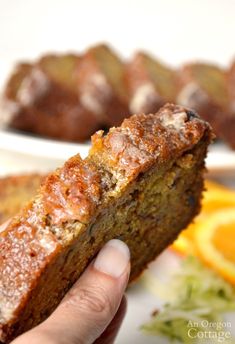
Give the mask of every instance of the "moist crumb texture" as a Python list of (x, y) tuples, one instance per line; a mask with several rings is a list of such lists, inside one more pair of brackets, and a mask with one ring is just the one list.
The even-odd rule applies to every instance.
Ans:
[(35, 326), (45, 319), (55, 308), (68, 290), (81, 274), (92, 259), (107, 241), (114, 238), (119, 238), (127, 243), (131, 252), (131, 281), (135, 279), (152, 260), (176, 238), (179, 232), (184, 229), (199, 211), (201, 194), (203, 186), (204, 159), (212, 136), (210, 126), (191, 111), (183, 107), (167, 104), (157, 114), (143, 115), (135, 115), (125, 120), (120, 127), (112, 128), (105, 136), (101, 130), (93, 136), (91, 149), (87, 158), (83, 160), (78, 155), (67, 161), (63, 167), (50, 174), (45, 180), (35, 198), (17, 215), (0, 235), (0, 341), (7, 343), (21, 333)]

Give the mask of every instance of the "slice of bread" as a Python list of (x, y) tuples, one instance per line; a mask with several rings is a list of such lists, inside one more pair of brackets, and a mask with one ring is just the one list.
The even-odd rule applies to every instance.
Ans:
[(176, 91), (176, 83), (175, 72), (170, 68), (143, 52), (138, 52), (133, 58), (131, 62), (127, 64), (126, 71), (126, 79), (129, 95), (129, 108), (132, 113), (154, 113), (159, 110), (160, 107), (167, 102), (171, 102), (175, 101)]
[(152, 260), (175, 239), (180, 231), (186, 227), (199, 210), (203, 183), (204, 161), (209, 143), (212, 137), (210, 126), (194, 113), (182, 107), (168, 104), (155, 115), (135, 115), (124, 121), (121, 127), (113, 128), (104, 137), (102, 132), (98, 132), (92, 137), (93, 145), (87, 158), (83, 161), (78, 154), (66, 162), (64, 166), (48, 176), (37, 195), (8, 226), (0, 235), (0, 341), (7, 343), (16, 336), (43, 321), (55, 308), (68, 290), (107, 241), (113, 238), (119, 238), (127, 243), (131, 252), (131, 280), (135, 279)]
[[(46, 55), (42, 58), (32, 67), (25, 68), (25, 65), (21, 65), (14, 77), (9, 80), (6, 89), (5, 98), (9, 100), (9, 90), (13, 93), (18, 112), (15, 116), (11, 116), (10, 127), (17, 129), (28, 131), (44, 136), (63, 140), (74, 141), (83, 141), (101, 127), (93, 113), (86, 110), (80, 103), (77, 91), (75, 77), (75, 70), (80, 57), (71, 54), (64, 55)], [(8, 101), (8, 109), (10, 110)]]
[(0, 225), (15, 215), (22, 209), (25, 204), (29, 202), (32, 197), (35, 196), (38, 189), (44, 177), (38, 174), (31, 174), (27, 175), (21, 175), (11, 176), (0, 178)]
[(76, 54), (53, 54), (45, 55), (32, 64), (26, 63), (19, 64), (6, 85), (0, 111), (0, 125), (33, 133), (43, 136), (70, 141), (81, 142), (90, 139), (90, 135), (97, 130), (119, 125), (130, 113), (154, 113), (166, 102), (175, 102), (194, 109), (199, 112), (201, 116), (211, 124), (217, 136), (234, 148), (235, 112), (235, 97), (234, 64), (226, 71), (213, 64), (196, 62), (186, 64), (177, 72), (144, 52), (137, 52), (130, 62), (123, 63), (119, 56), (103, 43), (90, 48), (81, 57)]
[(222, 69), (215, 65), (203, 63), (191, 63), (182, 67), (178, 74), (179, 90), (177, 98), (177, 102), (182, 105), (192, 108), (199, 112), (201, 116), (211, 124), (216, 134), (220, 135), (220, 124), (224, 117), (226, 117), (229, 112), (228, 103), (229, 105), (229, 98), (226, 74)]
[(227, 72), (227, 81), (229, 97), (228, 108), (229, 106), (229, 113), (227, 116), (223, 116), (223, 122), (222, 120), (219, 129), (218, 127), (218, 132), (221, 138), (222, 138), (230, 145), (232, 149), (235, 149), (235, 62), (233, 62)]
[(42, 56), (37, 63), (37, 65), (48, 77), (52, 81), (64, 89), (66, 89), (73, 93), (76, 93), (77, 84), (75, 76), (75, 71), (78, 64), (80, 60), (80, 56), (76, 54), (69, 53), (67, 54), (50, 54)]
[(233, 61), (230, 67), (229, 67), (227, 75), (228, 79), (228, 85), (230, 101), (231, 101), (230, 105), (230, 109), (232, 113), (235, 113), (235, 61)]
[(23, 85), (24, 81), (30, 73), (33, 68), (33, 65), (26, 63), (18, 63), (7, 81), (3, 94), (1, 98), (1, 105), (0, 126), (5, 127), (22, 128), (27, 131), (31, 131), (32, 126), (32, 122), (31, 117), (24, 108), (20, 100), (19, 91)]
[(81, 102), (86, 109), (95, 113), (100, 122), (107, 126), (120, 125), (122, 121), (128, 115), (128, 102), (126, 89), (124, 79), (124, 65), (120, 58), (106, 45), (101, 44), (90, 48), (83, 56), (78, 66), (77, 73), (78, 86)]

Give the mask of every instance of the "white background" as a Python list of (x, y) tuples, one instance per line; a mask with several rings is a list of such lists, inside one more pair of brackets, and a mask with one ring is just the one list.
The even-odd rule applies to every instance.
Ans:
[(3, 75), (9, 64), (18, 59), (34, 58), (46, 51), (57, 51), (72, 50), (81, 51), (91, 44), (103, 41), (109, 42), (127, 58), (134, 50), (142, 48), (148, 50), (165, 61), (175, 65), (193, 59), (204, 59), (227, 65), (235, 55), (235, 0), (120, 0), (116, 1), (108, 0), (87, 0), (83, 1), (75, 0), (0, 0), (0, 71)]

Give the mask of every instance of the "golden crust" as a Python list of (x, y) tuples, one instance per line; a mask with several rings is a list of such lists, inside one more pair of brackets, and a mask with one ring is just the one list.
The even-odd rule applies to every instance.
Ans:
[(170, 159), (183, 153), (184, 149), (189, 149), (200, 140), (205, 131), (205, 122), (200, 119), (196, 113), (181, 106), (176, 106), (172, 104), (167, 104), (156, 114), (148, 114), (134, 115), (129, 118), (124, 120), (120, 128), (111, 128), (108, 134), (103, 137), (103, 132), (96, 133), (92, 138), (93, 145), (90, 152), (91, 157), (102, 154), (102, 157), (108, 166), (112, 166), (115, 170), (125, 172), (125, 176), (132, 179), (138, 173), (143, 172), (151, 166), (157, 159), (159, 166)]

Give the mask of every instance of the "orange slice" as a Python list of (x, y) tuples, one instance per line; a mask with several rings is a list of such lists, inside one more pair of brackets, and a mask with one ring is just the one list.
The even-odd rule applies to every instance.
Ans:
[(227, 280), (235, 285), (235, 207), (215, 212), (202, 221), (198, 222), (196, 231), (194, 232), (195, 244), (199, 257), (207, 264), (220, 274)]
[(194, 223), (193, 223), (189, 225), (186, 230), (184, 230), (174, 242), (171, 247), (173, 250), (181, 255), (191, 255), (195, 254), (195, 249), (194, 244), (192, 239), (193, 237), (196, 224)]
[(211, 212), (221, 208), (226, 208), (235, 206), (235, 192), (223, 186), (207, 180), (205, 183), (206, 192), (205, 190), (203, 194), (202, 207), (202, 211), (205, 212)]
[(207, 218), (208, 215), (214, 212), (222, 209), (227, 208), (235, 207), (235, 192), (221, 185), (211, 181), (207, 180), (205, 182), (205, 187), (206, 189), (203, 194), (201, 214), (195, 218), (194, 223), (189, 225), (187, 229), (182, 232), (178, 238), (171, 247), (173, 250), (181, 255), (187, 255), (191, 254), (196, 255), (194, 240), (194, 233), (197, 229), (197, 224)]

